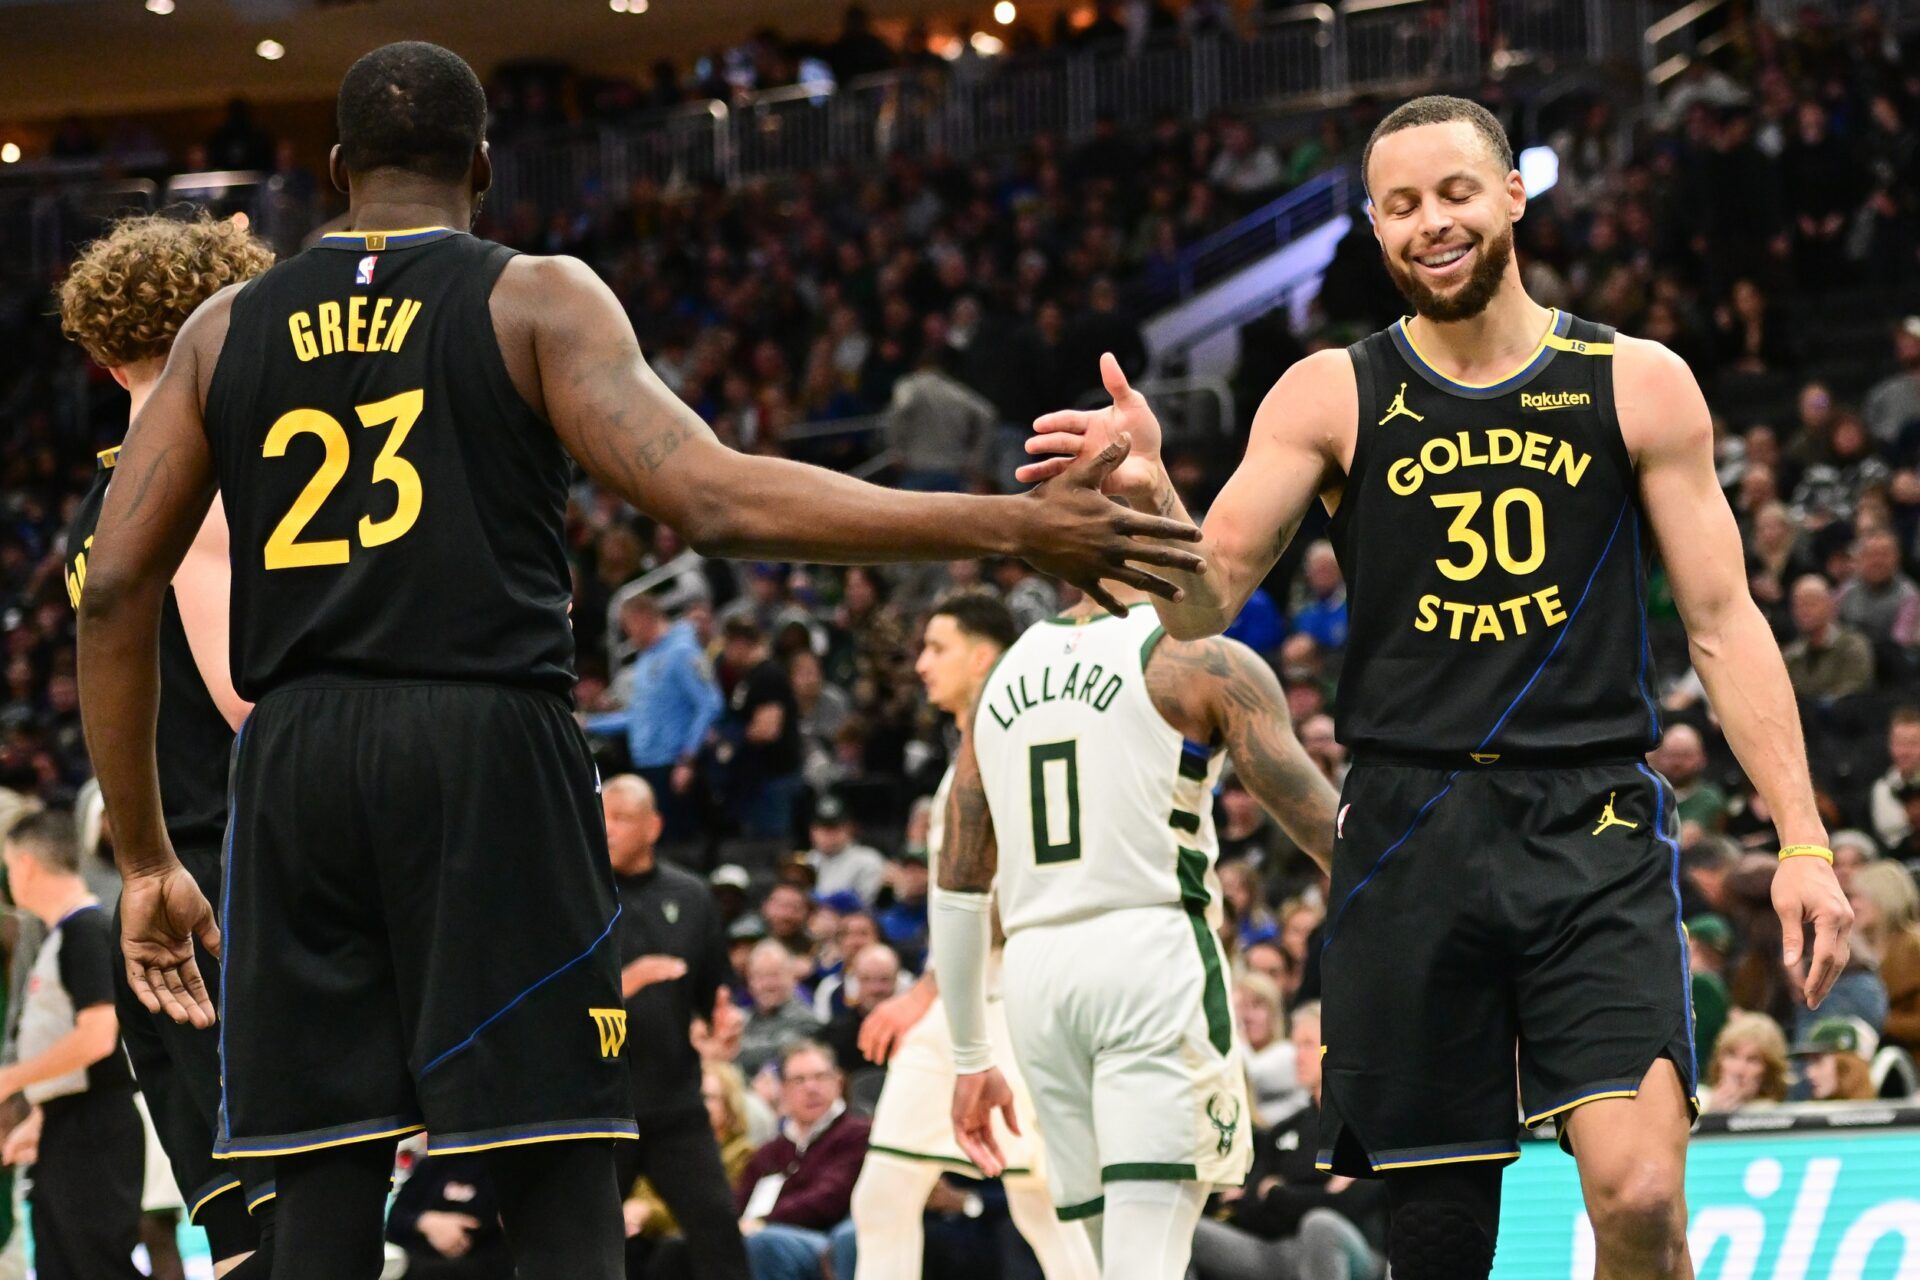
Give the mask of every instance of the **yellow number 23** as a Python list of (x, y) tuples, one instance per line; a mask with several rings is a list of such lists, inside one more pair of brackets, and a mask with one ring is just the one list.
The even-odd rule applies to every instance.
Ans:
[[(336, 418), (318, 409), (297, 409), (282, 415), (270, 428), (263, 446), (263, 457), (284, 457), (293, 438), (306, 433), (319, 437), (325, 450), (319, 466), (268, 538), (263, 551), (266, 570), (346, 564), (351, 554), (347, 538), (303, 541), (298, 537), (347, 473), (351, 448), (347, 432)], [(392, 513), (377, 520), (363, 514), (358, 523), (359, 543), (367, 549), (393, 542), (411, 529), (423, 507), (420, 474), (398, 451), (423, 410), (423, 391), (417, 388), (378, 402), (356, 406), (355, 411), (363, 427), (394, 424), (372, 465), (372, 481), (392, 484), (397, 492)]]

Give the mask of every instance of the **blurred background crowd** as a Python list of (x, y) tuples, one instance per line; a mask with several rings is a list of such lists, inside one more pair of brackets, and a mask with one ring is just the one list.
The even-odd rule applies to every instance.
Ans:
[[(1506, 121), (1516, 148), (1549, 148), (1557, 175), (1517, 228), (1521, 270), (1535, 299), (1670, 345), (1700, 378), (1718, 423), (1720, 475), (1746, 540), (1752, 590), (1778, 634), (1799, 700), (1837, 867), (1859, 919), (1850, 970), (1817, 1015), (1797, 1005), (1768, 891), (1776, 851), (1770, 818), (1719, 734), (1655, 566), (1651, 627), (1667, 730), (1649, 759), (1677, 790), (1705, 1105), (1711, 1113), (1810, 1099), (1911, 1096), (1920, 1035), (1920, 153), (1920, 66), (1911, 37), (1874, 5), (1734, 6), (1713, 46), (1650, 94), (1555, 93), (1490, 61), (1472, 90)], [(1074, 137), (1043, 131), (997, 151), (899, 150), (878, 162), (739, 181), (653, 179), (582, 188), (564, 209), (521, 198), (487, 205), (478, 231), (530, 252), (579, 254), (624, 300), (653, 368), (732, 445), (861, 472), (912, 489), (1008, 490), (1030, 420), (1096, 392), (1102, 350), (1138, 376), (1180, 377), (1151, 351), (1143, 326), (1192, 247), (1321, 175), (1351, 171), (1358, 145), (1391, 100), (1360, 96), (1277, 113), (1162, 115), (1141, 128), (1099, 113)], [(1028, 625), (1071, 601), (1015, 560), (867, 570), (713, 560), (582, 479), (569, 509), (581, 713), (606, 776), (630, 772), (648, 782), (661, 857), (705, 878), (716, 914), (731, 1012), (698, 1024), (712, 1122), (736, 1173), (784, 1114), (824, 1107), (821, 1088), (870, 1106), (881, 1069), (860, 1052), (862, 1020), (913, 980), (927, 955), (927, 801), (951, 752), (952, 724), (927, 704), (914, 669), (928, 606), (956, 588), (993, 591)], [(102, 834), (79, 720), (60, 534), (103, 449), (123, 433), (125, 395), (60, 337), (41, 276), (0, 253), (0, 785), (10, 805), (79, 806), (89, 877), (111, 893), (110, 832)], [(1054, 31), (957, 20), (936, 39), (922, 23), (884, 39), (857, 8), (815, 39), (771, 32), (628, 82), (533, 68), (495, 75), (495, 139), (535, 139), (692, 102), (885, 73), (966, 78), (989, 59), (1130, 58), (1160, 42), (1234, 37), (1260, 15), (1222, 0), (1102, 0)], [(1240, 1019), (1261, 1123), (1283, 1129), (1311, 1104), (1317, 1070), (1317, 947), (1326, 883), (1230, 776), (1216, 798)], [(1311, 301), (1244, 322), (1228, 383), (1239, 408), (1215, 433), (1174, 433), (1174, 474), (1197, 518), (1240, 455), (1250, 411), (1281, 371), (1306, 352), (1350, 343), (1401, 314), (1363, 216), (1355, 217)], [(1346, 765), (1329, 710), (1346, 636), (1345, 588), (1321, 521), (1310, 521), (1233, 629), (1280, 672), (1296, 732), (1336, 786)], [(237, 101), (218, 130), (166, 167), (259, 170), (317, 226), (342, 208), (312, 156), (265, 131)], [(1232, 1230), (1279, 1237), (1330, 1204), (1375, 1231), (1378, 1205), (1268, 1161), (1220, 1213)], [(929, 1275), (1030, 1274), (1003, 1212), (942, 1189)], [(93, 161), (148, 144), (137, 124), (73, 120), (55, 134), (56, 157)], [(416, 1213), (396, 1238), (430, 1253), (446, 1224)], [(668, 1234), (643, 1192), (629, 1213), (638, 1239)], [(1495, 23), (1511, 5), (1465, 5)]]

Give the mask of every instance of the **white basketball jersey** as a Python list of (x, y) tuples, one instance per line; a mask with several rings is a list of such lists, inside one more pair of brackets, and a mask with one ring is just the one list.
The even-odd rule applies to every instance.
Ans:
[(1220, 896), (1213, 868), (1219, 849), (1211, 811), (1211, 793), (1222, 758), (1205, 745), (1186, 742), (1155, 708), (1146, 687), (1144, 664), (1163, 634), (1151, 609), (1140, 606), (1126, 618), (1050, 619), (1031, 628), (1008, 650), (982, 690), (974, 726), (974, 742), (999, 845), (999, 907), (1006, 933), (1125, 908), (1184, 904), (1217, 924)]

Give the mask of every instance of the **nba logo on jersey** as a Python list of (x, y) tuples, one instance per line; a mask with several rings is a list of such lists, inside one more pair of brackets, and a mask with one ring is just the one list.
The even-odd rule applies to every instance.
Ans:
[(372, 283), (378, 255), (370, 254), (363, 257), (358, 264), (355, 280), (356, 285), (366, 286)]

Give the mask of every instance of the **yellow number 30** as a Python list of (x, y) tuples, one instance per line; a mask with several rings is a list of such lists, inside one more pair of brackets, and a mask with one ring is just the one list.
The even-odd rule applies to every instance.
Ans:
[[(267, 540), (263, 553), (266, 570), (346, 564), (351, 554), (347, 538), (300, 542), (298, 537), (347, 473), (350, 453), (348, 434), (337, 419), (317, 409), (296, 409), (281, 416), (270, 429), (263, 446), (263, 457), (284, 457), (292, 438), (306, 433), (318, 436), (325, 450), (319, 466)], [(414, 389), (378, 402), (356, 406), (355, 411), (363, 428), (392, 422), (393, 428), (372, 465), (372, 481), (392, 484), (397, 492), (393, 512), (377, 520), (363, 514), (358, 523), (359, 544), (369, 548), (392, 542), (408, 532), (418, 518), (423, 503), (419, 472), (398, 452), (423, 409), (423, 390)]]

